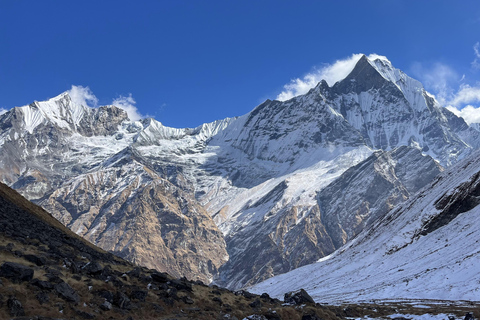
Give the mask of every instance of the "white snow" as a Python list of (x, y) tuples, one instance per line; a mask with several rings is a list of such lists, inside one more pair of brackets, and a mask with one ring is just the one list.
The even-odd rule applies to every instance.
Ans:
[(475, 208), (456, 217), (452, 222), (424, 236), (419, 236), (424, 223), (440, 212), (433, 206), (437, 199), (444, 194), (451, 192), (460, 184), (471, 179), (480, 169), (480, 154), (478, 153), (441, 174), (440, 179), (424, 189), (415, 197), (393, 210), (385, 217), (363, 232), (352, 241), (326, 259), (273, 278), (250, 288), (253, 293), (266, 292), (275, 297), (282, 297), (285, 292), (303, 288), (318, 302), (336, 303), (396, 299), (431, 299), (480, 301), (480, 275), (477, 270), (480, 263), (480, 233), (480, 220), (475, 218), (480, 214), (480, 206)]

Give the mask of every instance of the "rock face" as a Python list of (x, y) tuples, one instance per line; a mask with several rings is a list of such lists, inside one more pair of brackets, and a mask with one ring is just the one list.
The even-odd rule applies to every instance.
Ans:
[(347, 241), (355, 236), (367, 226), (372, 224), (376, 219), (383, 216), (396, 205), (403, 202), (427, 184), (444, 169), (431, 158), (423, 156), (420, 150), (404, 146), (388, 152), (378, 151), (361, 163), (349, 169), (337, 179), (319, 193), (317, 198), (322, 216), (322, 221), (336, 249), (343, 246)]
[(314, 298), (330, 303), (352, 302), (395, 299), (444, 299), (477, 301), (480, 297), (477, 287), (480, 276), (475, 270), (479, 259), (479, 232), (480, 223), (477, 218), (480, 213), (479, 199), (480, 181), (480, 153), (476, 153), (445, 170), (423, 189), (404, 203), (396, 207), (363, 231), (351, 242), (325, 260), (303, 267), (270, 279), (254, 287), (252, 292), (266, 292), (273, 296), (279, 297), (287, 290), (297, 290), (303, 287)]
[(19, 283), (25, 281), (30, 281), (33, 277), (34, 272), (33, 269), (29, 268), (17, 263), (9, 262), (4, 262), (0, 267), (0, 277), (9, 278), (13, 283)]
[(106, 250), (141, 265), (167, 272), (175, 277), (186, 276), (190, 279), (208, 282), (227, 259), (223, 237), (205, 210), (187, 193), (161, 177), (152, 170), (141, 164), (139, 159), (134, 156), (135, 151), (129, 150), (130, 156), (122, 156), (121, 163), (115, 162), (118, 155), (103, 168), (93, 173), (78, 176), (69, 183), (65, 184), (39, 203), (45, 208), (55, 213), (54, 216), (76, 233)]
[(213, 277), (218, 284), (237, 289), (313, 262), (338, 248), (398, 203), (405, 200), (428, 183), (442, 168), (463, 159), (480, 146), (480, 132), (439, 105), (420, 83), (394, 68), (385, 57), (370, 59), (363, 55), (346, 78), (330, 87), (324, 80), (304, 95), (283, 102), (267, 100), (245, 116), (208, 123), (193, 129), (167, 128), (153, 118), (132, 122), (121, 109), (111, 106), (96, 109), (75, 105), (66, 93), (44, 102), (13, 109), (0, 116), (0, 179), (51, 211), (53, 215), (77, 233), (106, 249), (133, 261), (178, 275), (209, 282)]

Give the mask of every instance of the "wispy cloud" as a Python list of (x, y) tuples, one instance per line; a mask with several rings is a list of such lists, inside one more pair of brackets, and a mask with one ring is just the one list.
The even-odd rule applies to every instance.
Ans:
[[(434, 94), (439, 103), (458, 116), (462, 117), (468, 124), (480, 122), (480, 107), (476, 107), (480, 102), (480, 83), (471, 84), (465, 83), (466, 79), (465, 74), (461, 76), (450, 67), (448, 65), (437, 63), (428, 68), (416, 63), (412, 69), (415, 76), (419, 78), (425, 86), (427, 90)], [(472, 67), (476, 68), (480, 68), (480, 44), (478, 41), (474, 46), (475, 59), (472, 63)]]
[(2, 108), (0, 108), (0, 115), (1, 115), (7, 112), (9, 110)]
[(461, 117), (469, 124), (474, 123), (480, 123), (480, 107), (476, 107), (471, 104), (480, 103), (480, 86), (461, 85), (458, 91), (455, 93), (450, 101), (448, 101), (446, 105), (448, 110)]
[(419, 63), (415, 63), (411, 69), (414, 76), (422, 82), (427, 90), (435, 94), (437, 100), (443, 105), (444, 105), (454, 98), (455, 92), (453, 88), (458, 86), (463, 79), (452, 68), (445, 64), (441, 63), (436, 63), (431, 66), (427, 67)]
[(128, 96), (120, 96), (112, 101), (112, 105), (114, 105), (125, 110), (127, 113), (130, 120), (135, 121), (142, 119), (143, 117), (138, 111), (138, 110), (136, 106), (136, 102), (132, 96), (131, 92)]
[(461, 85), (459, 90), (456, 93), (453, 98), (449, 103), (450, 104), (454, 106), (460, 106), (466, 104), (474, 103), (476, 102), (480, 102), (480, 87), (478, 86)]
[(472, 63), (472, 67), (475, 69), (480, 69), (480, 42), (478, 42), (474, 45), (473, 49), (474, 49), (475, 58), (473, 62)]
[[(319, 68), (314, 68), (314, 70), (301, 78), (292, 79), (288, 84), (284, 85), (284, 89), (276, 98), (277, 100), (284, 101), (299, 95), (307, 93), (310, 89), (314, 87), (322, 80), (324, 80), (331, 86), (340, 80), (344, 79), (352, 70), (362, 55), (363, 54), (354, 54), (346, 59), (338, 60), (334, 63), (325, 65)], [(373, 60), (380, 58), (386, 59), (385, 57), (374, 54), (367, 56)]]
[(460, 110), (453, 106), (448, 106), (447, 109), (456, 115), (463, 118), (468, 124), (475, 123), (480, 123), (480, 108), (475, 108), (475, 107), (471, 105), (467, 105)]
[(92, 107), (96, 107), (98, 103), (98, 99), (97, 98), (93, 93), (87, 85), (87, 87), (72, 85), (71, 89), (67, 91), (70, 97), (73, 102), (80, 105)]

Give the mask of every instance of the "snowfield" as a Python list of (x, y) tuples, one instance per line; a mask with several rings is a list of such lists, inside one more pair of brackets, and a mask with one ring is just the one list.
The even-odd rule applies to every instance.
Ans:
[[(480, 162), (480, 153), (477, 152), (443, 173), (414, 197), (392, 211), (335, 253), (317, 262), (267, 280), (248, 289), (255, 293), (266, 292), (275, 297), (281, 298), (285, 292), (303, 288), (319, 303), (370, 302), (376, 300), (421, 299), (462, 300), (480, 301), (480, 218), (480, 207), (475, 204), (472, 209), (461, 213), (448, 223), (426, 234), (428, 223), (440, 215), (443, 208), (438, 209), (440, 198), (447, 199), (451, 204), (465, 196), (464, 185), (474, 186), (467, 191), (473, 200), (479, 196), (477, 188), (479, 182)], [(459, 202), (464, 203), (471, 200), (466, 199)]]

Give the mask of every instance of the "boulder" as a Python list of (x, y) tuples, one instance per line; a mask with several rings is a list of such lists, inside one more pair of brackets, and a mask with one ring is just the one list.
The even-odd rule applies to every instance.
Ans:
[(168, 275), (166, 273), (160, 272), (156, 272), (151, 274), (152, 281), (156, 282), (163, 283), (168, 281)]
[(15, 283), (19, 283), (24, 281), (28, 281), (32, 280), (34, 274), (34, 270), (21, 264), (10, 262), (4, 262), (0, 268), (0, 277), (8, 278)]
[(130, 299), (135, 300), (141, 301), (145, 301), (145, 300), (147, 296), (148, 292), (143, 290), (133, 290), (130, 295)]
[(7, 302), (7, 306), (10, 314), (12, 316), (24, 316), (25, 314), (24, 309), (20, 301), (18, 300), (14, 297), (10, 297)]
[(46, 258), (41, 256), (37, 256), (32, 254), (26, 254), (28, 255), (24, 255), (23, 258), (30, 262), (31, 262), (37, 265), (38, 266), (42, 266), (46, 264), (47, 262)]
[(475, 319), (473, 315), (473, 313), (469, 312), (465, 314), (464, 320), (473, 320)]
[(129, 298), (123, 293), (118, 291), (114, 296), (113, 300), (113, 304), (117, 306), (118, 308), (123, 309), (130, 310), (131, 308), (131, 302)]
[(71, 286), (64, 282), (63, 282), (56, 284), (54, 287), (55, 290), (61, 298), (67, 301), (77, 303), (80, 301), (80, 298), (76, 292)]
[(284, 302), (287, 303), (295, 305), (301, 305), (307, 303), (315, 303), (311, 296), (303, 289), (299, 289), (301, 290), (289, 292), (284, 295)]
[(83, 266), (82, 270), (88, 274), (93, 275), (97, 275), (102, 273), (103, 269), (99, 262), (95, 261), (88, 263), (84, 266)]
[(42, 281), (36, 278), (35, 277), (30, 283), (35, 286), (43, 290), (51, 290), (55, 287), (54, 286), (51, 282), (46, 281)]
[(253, 302), (249, 304), (250, 307), (255, 309), (257, 308), (261, 308), (262, 304), (260, 300), (261, 299), (256, 298)]
[(100, 309), (105, 310), (103, 311), (108, 311), (112, 309), (112, 304), (108, 301), (106, 300), (101, 306), (100, 304)]

